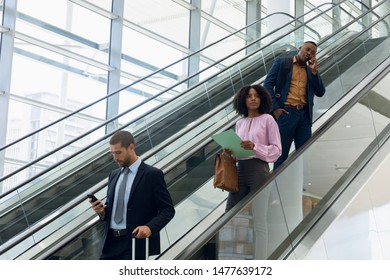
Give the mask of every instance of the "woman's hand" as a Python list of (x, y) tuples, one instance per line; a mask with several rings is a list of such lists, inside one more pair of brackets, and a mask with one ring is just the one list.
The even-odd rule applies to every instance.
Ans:
[(223, 153), (229, 156), (230, 157), (232, 157), (232, 151), (229, 149), (225, 149), (227, 148), (223, 149)]
[(252, 142), (248, 140), (243, 140), (245, 141), (241, 141), (241, 147), (246, 150), (253, 150), (255, 146), (256, 145)]

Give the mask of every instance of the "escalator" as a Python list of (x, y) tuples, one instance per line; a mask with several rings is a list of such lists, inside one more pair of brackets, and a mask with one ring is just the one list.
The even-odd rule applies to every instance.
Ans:
[[(228, 223), (221, 217), (226, 217), (221, 210), (221, 207), (223, 210), (223, 204), (225, 196), (221, 195), (218, 199), (213, 200), (210, 196), (217, 196), (216, 191), (212, 189), (212, 183), (208, 178), (211, 178), (210, 174), (205, 173), (205, 171), (212, 171), (212, 166), (215, 153), (208, 153), (204, 155), (208, 160), (208, 163), (206, 159), (199, 168), (198, 177), (202, 175), (207, 178), (206, 182), (204, 186), (206, 189), (202, 195), (194, 194), (187, 199), (187, 200), (176, 206), (178, 217), (176, 218), (178, 222), (167, 225), (166, 239), (172, 239), (169, 241), (174, 243), (173, 248), (169, 248), (166, 253), (161, 256), (161, 258), (165, 258), (165, 254), (169, 255), (168, 259), (173, 258), (190, 258), (194, 256), (192, 255), (185, 254), (173, 257), (171, 252), (171, 250), (176, 251), (177, 250), (175, 241), (180, 244), (183, 239), (193, 231), (198, 231), (196, 238), (200, 235), (205, 237), (205, 242), (201, 245), (204, 246), (207, 242), (207, 236), (210, 237), (213, 235), (202, 232), (201, 228), (205, 229), (218, 224)], [(379, 54), (385, 52), (385, 56), (381, 58), (386, 58), (386, 50), (389, 45), (388, 38), (385, 43), (382, 37), (381, 41), (383, 44), (377, 42), (373, 43), (367, 41), (363, 43), (360, 41), (360, 47), (351, 42), (347, 45), (351, 48), (345, 49), (336, 55), (340, 64), (342, 64), (337, 67), (346, 69), (346, 71), (343, 78), (347, 79), (348, 82), (354, 80), (358, 83), (353, 86), (358, 87), (359, 84), (358, 79), (363, 79), (360, 77), (352, 77), (350, 69), (353, 64), (352, 68), (357, 66), (361, 67), (364, 65), (366, 58), (376, 59)], [(99, 227), (93, 227), (74, 239), (64, 247), (50, 256), (53, 259), (60, 259), (70, 257), (64, 255), (64, 252), (70, 251), (79, 253), (69, 258), (87, 258), (92, 257), (87, 254), (91, 252), (82, 248), (88, 240), (91, 246), (86, 248), (97, 248), (98, 239), (95, 238), (99, 235)], [(225, 241), (227, 240), (222, 240), (219, 247), (222, 248), (219, 254), (220, 258), (244, 258), (251, 258), (250, 254), (238, 254), (236, 253), (232, 254), (222, 251), (229, 247), (235, 240)], [(186, 225), (187, 226), (185, 234), (181, 235), (176, 232), (181, 232), (180, 225), (182, 225), (184, 220), (190, 216), (196, 217), (200, 218), (192, 224)], [(367, 103), (368, 97), (366, 97), (369, 93), (373, 95), (372, 91), (363, 95), (360, 93), (363, 97), (360, 97), (359, 104)], [(379, 48), (374, 50), (372, 53), (362, 52), (362, 50), (367, 50), (367, 46), (371, 45), (374, 45)], [(249, 198), (241, 204), (236, 211), (239, 211), (240, 208), (245, 208), (244, 212), (248, 212), (248, 207), (247, 205)], [(244, 219), (249, 216), (248, 220), (250, 220), (250, 216), (248, 213), (242, 214), (242, 211), (237, 214), (238, 218), (236, 219)], [(333, 117), (329, 117), (328, 123), (334, 122), (342, 117), (338, 114)], [(191, 212), (188, 209), (195, 200), (197, 204), (197, 209)], [(210, 209), (210, 211), (207, 215), (201, 216), (195, 212), (200, 212), (205, 209)], [(190, 245), (195, 240), (191, 240), (185, 247), (184, 251), (192, 249)], [(290, 166), (286, 167), (295, 170), (296, 168), (294, 162), (290, 162)], [(282, 209), (271, 209), (270, 211), (283, 213)], [(352, 54), (352, 57), (345, 55), (341, 58), (340, 53), (348, 54)], [(213, 220), (206, 226), (202, 223), (207, 223), (208, 218)], [(345, 66), (349, 63), (353, 60), (355, 62), (348, 67)], [(279, 188), (284, 188), (279, 181), (277, 184)], [(327, 73), (327, 69), (321, 69), (321, 73)], [(310, 147), (315, 147), (315, 143), (309, 143)], [(211, 150), (207, 145), (204, 146), (205, 150)], [(253, 247), (253, 244), (246, 244), (248, 248)], [(281, 191), (274, 190), (270, 192), (277, 193)], [(294, 228), (294, 222), (288, 227)], [(226, 226), (220, 226), (226, 232)], [(247, 231), (248, 229), (239, 228), (239, 230)], [(328, 84), (336, 83), (336, 79)], [(326, 132), (321, 131), (316, 134), (322, 134)], [(282, 205), (281, 199), (279, 199), (279, 205)], [(216, 216), (212, 217), (214, 212), (217, 212)], [(365, 59), (360, 61), (356, 57)], [(187, 177), (192, 177), (189, 172)], [(293, 231), (290, 229), (286, 230), (286, 232)], [(334, 70), (334, 64), (330, 69)], [(278, 181), (278, 177), (276, 177), (274, 181)], [(201, 250), (201, 247), (194, 250)], [(93, 233), (93, 238), (89, 237)], [(284, 180), (279, 178), (280, 182)], [(254, 229), (249, 227), (250, 231)], [(276, 234), (272, 236), (281, 236)], [(203, 255), (203, 258), (209, 258)], [(388, 65), (388, 61), (384, 63)], [(228, 247), (226, 242), (230, 244)], [(313, 139), (319, 136), (314, 136)], [(207, 169), (203, 167), (208, 166)], [(277, 226), (283, 225), (282, 223)], [(378, 108), (374, 108), (375, 111)], [(241, 246), (244, 244), (238, 244)], [(196, 255), (194, 252), (191, 253)]]
[[(16, 191), (2, 194), (3, 206), (0, 221), (0, 235), (2, 244), (14, 237), (18, 233), (43, 219), (48, 215), (89, 189), (97, 183), (105, 179), (109, 171), (115, 168), (116, 166), (106, 148), (109, 135), (107, 134), (77, 156), (73, 162), (63, 162), (54, 167), (50, 173), (32, 178), (20, 185)], [(193, 87), (182, 95), (154, 110), (154, 112), (122, 127), (129, 130), (134, 134), (137, 145), (138, 154), (143, 155), (187, 127), (210, 111), (215, 110), (219, 105), (232, 97), (236, 89), (242, 86), (245, 81), (241, 78), (242, 74), (250, 73), (253, 77), (261, 77), (265, 75), (265, 69), (270, 66), (275, 56), (285, 52), (283, 48), (277, 51), (271, 51), (266, 56), (256, 57), (255, 63), (252, 63), (234, 74), (228, 73), (207, 82), (208, 90), (204, 91), (201, 86)], [(173, 193), (174, 201), (181, 199)], [(21, 196), (23, 203), (18, 202)]]
[[(288, 44), (276, 51), (268, 52), (270, 55), (262, 55), (263, 63), (245, 63), (245, 67), (239, 67), (240, 71), (235, 75), (230, 75), (227, 83), (217, 83), (213, 87), (208, 87), (207, 98), (195, 98), (188, 106), (184, 106), (174, 114), (163, 119), (159, 118), (157, 124), (146, 131), (135, 133), (139, 154), (146, 154), (153, 148), (150, 143), (162, 143), (181, 129), (184, 129), (196, 119), (200, 119), (213, 108), (221, 112), (228, 111), (219, 118), (223, 119), (230, 115), (229, 105), (223, 105), (223, 109), (217, 108), (222, 104), (227, 103), (239, 87), (244, 84), (255, 82), (255, 78), (263, 77), (273, 60), (273, 56), (286, 53)], [(73, 173), (65, 180), (41, 194), (21, 206), (19, 215), (15, 210), (9, 212), (9, 216), (3, 215), (1, 224), (5, 229), (0, 236), (5, 242), (15, 234), (32, 224), (43, 219), (62, 205), (78, 196), (83, 200), (82, 194), (90, 189), (97, 182), (104, 181), (109, 171), (114, 168), (114, 164), (107, 154), (103, 154), (92, 164), (83, 167), (78, 174)], [(208, 140), (205, 140), (195, 148), (191, 147), (193, 153), (180, 156), (170, 155), (177, 162), (168, 168), (164, 168), (169, 189), (177, 205), (192, 194), (212, 177), (214, 155), (220, 148)], [(344, 74), (338, 69), (347, 70), (356, 62), (356, 57), (361, 57), (381, 46), (386, 37), (374, 38), (368, 35), (366, 31), (348, 43), (349, 49), (342, 48), (334, 54), (330, 51), (324, 54), (321, 63), (321, 71), (325, 83), (332, 86), (338, 79), (337, 73)], [(94, 238), (82, 238), (82, 250), (73, 250), (75, 257), (88, 258), (96, 258), (87, 252), (92, 240), (98, 240)], [(162, 160), (154, 159), (158, 156), (150, 156), (150, 164), (161, 164)], [(95, 190), (103, 197), (104, 195), (104, 184)], [(249, 56), (248, 60), (259, 61), (257, 53)], [(217, 127), (204, 136), (205, 139), (222, 127)], [(330, 104), (341, 97), (342, 93), (337, 96), (333, 96)], [(321, 107), (330, 108), (329, 104), (320, 105), (317, 112), (321, 112)], [(93, 226), (92, 234), (98, 234), (99, 229)], [(223, 121), (228, 126), (234, 122), (234, 118), (229, 121)], [(21, 225), (15, 221), (27, 222), (27, 225)], [(331, 40), (327, 39), (320, 47), (326, 45)], [(105, 148), (107, 144), (104, 140), (100, 145)], [(336, 65), (333, 61), (339, 61), (340, 65)], [(92, 220), (91, 225), (95, 222), (93, 218), (87, 218)], [(215, 123), (221, 122), (218, 118)], [(268, 49), (264, 48), (263, 53)], [(168, 132), (164, 136), (163, 132)], [(211, 85), (216, 82), (212, 81)]]
[[(0, 241), (3, 244), (37, 223), (64, 205), (71, 202), (82, 193), (88, 190), (95, 184), (105, 179), (109, 171), (113, 169), (115, 165), (112, 161), (106, 147), (109, 134), (97, 141), (77, 154), (70, 160), (61, 160), (47, 172), (33, 176), (9, 191), (1, 194)], [(220, 73), (209, 78), (206, 82), (192, 88), (161, 106), (156, 108), (149, 114), (145, 114), (135, 121), (122, 125), (122, 127), (130, 130), (136, 137), (138, 154), (143, 155), (148, 151), (173, 136), (177, 132), (189, 125), (195, 120), (214, 109), (223, 101), (229, 100), (233, 95), (236, 89), (245, 82), (240, 74), (248, 71), (253, 76), (261, 77), (265, 72), (265, 66), (269, 67), (275, 55), (285, 52), (283, 48), (276, 50), (263, 48), (251, 57), (257, 58), (250, 63), (241, 63), (239, 71), (234, 69)], [(103, 125), (118, 127), (118, 121), (126, 114), (122, 113), (122, 115), (108, 121)], [(37, 165), (54, 155), (50, 154), (32, 162), (31, 166)], [(0, 181), (11, 180), (17, 171), (2, 177)], [(174, 87), (170, 87), (155, 99), (164, 98), (164, 94), (172, 92)], [(214, 65), (220, 66), (226, 63), (222, 60)], [(203, 86), (207, 86), (208, 90), (204, 90)], [(262, 51), (269, 54), (264, 56)], [(227, 58), (232, 59), (233, 54)], [(25, 171), (21, 168), (19, 173)], [(202, 71), (202, 75), (208, 72)], [(100, 129), (105, 127), (101, 124)]]
[[(202, 233), (193, 234), (190, 230), (187, 234), (193, 238), (179, 240), (161, 255), (158, 259), (209, 259), (206, 249), (208, 242), (217, 236), (217, 258), (221, 260), (226, 259), (253, 259), (256, 254), (255, 219), (251, 210), (252, 204), (261, 201), (268, 201), (267, 215), (262, 224), (262, 229), (268, 232), (267, 237), (262, 237), (260, 241), (268, 245), (261, 248), (267, 252), (263, 259), (298, 259), (307, 253), (315, 242), (312, 236), (320, 236), (326, 229), (323, 224), (329, 225), (337, 217), (333, 205), (342, 203), (345, 208), (360, 189), (356, 185), (363, 186), (365, 181), (371, 176), (365, 171), (367, 167), (373, 173), (371, 161), (377, 166), (381, 164), (377, 158), (385, 159), (388, 154), (381, 154), (383, 146), (388, 145), (390, 138), (390, 114), (382, 110), (390, 107), (390, 96), (386, 89), (390, 81), (390, 57), (385, 62), (366, 77), (356, 89), (357, 93), (352, 98), (348, 98), (335, 105), (338, 109), (314, 134), (302, 150), (293, 153), (287, 162), (268, 179), (261, 191), (247, 196), (236, 208), (224, 215), (216, 215), (211, 219), (205, 218), (196, 226), (203, 229)], [(307, 215), (303, 215), (302, 195), (320, 198), (319, 202)], [(309, 181), (317, 186), (309, 186), (309, 190), (302, 190), (302, 181)], [(342, 170), (333, 164), (343, 162)], [(309, 162), (311, 173), (305, 173)], [(366, 175), (363, 181), (360, 175), (363, 171)], [(353, 129), (344, 127), (347, 122)], [(378, 95), (383, 104), (377, 103)], [(337, 211), (342, 212), (339, 204)], [(300, 198), (296, 201), (297, 193)]]
[[(48, 215), (65, 204), (71, 201), (82, 193), (89, 190), (92, 186), (106, 178), (108, 173), (116, 167), (116, 163), (112, 161), (111, 156), (107, 151), (107, 138), (99, 143), (97, 148), (93, 147), (87, 150), (86, 154), (91, 153), (96, 154), (96, 152), (91, 152), (91, 149), (99, 149), (104, 151), (95, 156), (93, 160), (89, 161), (83, 162), (81, 168), (72, 167), (72, 172), (63, 174), (55, 181), (48, 181), (49, 187), (45, 187), (31, 194), (26, 195), (24, 203), (17, 206), (12, 204), (13, 199), (9, 198), (9, 210), (3, 211), (0, 220), (0, 230), (2, 243), (6, 242), (20, 232), (43, 219)], [(199, 95), (195, 92), (191, 94), (198, 96), (195, 98), (191, 98), (191, 102), (171, 113), (159, 118), (157, 122), (146, 129), (133, 130), (132, 126), (124, 128), (133, 132), (137, 146), (137, 151), (139, 155), (144, 155), (156, 146), (165, 141), (185, 128), (195, 120), (199, 120), (206, 114), (227, 100), (231, 99), (236, 89), (242, 85), (243, 82), (238, 73), (235, 77), (231, 77), (234, 84), (232, 87), (230, 79), (209, 90), (207, 94), (203, 93)], [(179, 202), (183, 196), (171, 190), (172, 197), (175, 203)], [(270, 54), (266, 59), (268, 66), (273, 60), (274, 54)], [(265, 76), (264, 70), (258, 73), (259, 77)], [(19, 198), (19, 193), (12, 194)], [(254, 64), (250, 69), (257, 68)], [(38, 188), (33, 185), (33, 189)], [(253, 73), (258, 71), (250, 71)]]
[[(272, 188), (271, 193), (282, 193), (292, 185), (283, 185), (284, 180), (277, 177), (282, 177), (284, 173), (295, 173), (297, 169), (296, 164), (301, 164), (304, 158), (317, 153), (318, 148), (325, 149), (323, 145), (324, 140), (337, 131), (345, 119), (354, 119), (358, 122), (371, 122), (375, 124), (375, 128), (371, 127), (370, 131), (374, 133), (368, 142), (359, 143), (362, 139), (352, 139), (346, 135), (338, 135), (348, 146), (350, 141), (354, 141), (354, 161), (350, 162), (351, 168), (343, 174), (339, 173), (338, 177), (332, 179), (334, 184), (321, 186), (323, 201), (303, 220), (294, 226), (294, 222), (290, 225), (284, 225), (283, 230), (279, 227), (283, 226), (283, 199), (279, 197), (271, 202), (269, 212), (273, 222), (268, 226), (276, 232), (270, 236), (279, 237), (278, 241), (269, 242), (274, 247), (270, 258), (277, 258), (299, 244), (290, 244), (290, 239), (302, 238), (302, 228), (313, 226), (314, 220), (319, 218), (331, 203), (330, 199), (334, 196), (338, 197), (338, 193), (343, 191), (341, 187), (346, 188), (354, 176), (365, 164), (388, 138), (390, 133), (389, 114), (383, 116), (381, 109), (390, 107), (390, 96), (386, 96), (382, 101), (387, 101), (381, 107), (373, 106), (367, 109), (367, 104), (374, 104), (378, 94), (376, 88), (380, 82), (372, 81), (374, 88), (370, 84), (368, 89), (364, 88), (360, 94), (355, 96), (355, 101), (342, 101), (345, 108), (340, 108), (339, 113), (330, 118), (324, 126), (324, 129), (319, 129), (313, 136), (312, 140), (302, 152), (292, 156), (288, 166), (270, 178), (271, 183), (265, 188)], [(196, 250), (202, 250), (210, 237), (218, 232), (214, 229), (219, 227), (219, 233), (224, 238), (220, 238), (219, 253), (219, 259), (252, 259), (251, 252), (242, 253), (229, 251), (234, 243), (235, 248), (253, 248), (250, 238), (236, 243), (237, 231), (248, 237), (253, 229), (251, 226), (250, 201), (255, 198), (249, 197), (227, 215), (217, 209), (224, 205), (217, 204), (211, 214), (201, 221), (186, 234), (194, 237), (184, 246), (180, 243), (185, 237), (178, 238), (177, 242), (162, 255), (160, 259), (185, 259), (194, 257), (201, 258), (207, 258), (204, 252), (198, 256)], [(83, 240), (95, 240), (95, 245), (88, 248), (98, 248), (98, 228), (94, 228), (84, 233), (50, 257), (54, 259), (65, 251), (78, 252), (71, 247)], [(185, 210), (190, 203), (185, 206), (177, 206), (178, 212), (177, 223), (168, 225), (168, 236), (174, 237), (179, 225), (183, 223), (183, 217), (187, 217), (190, 212)], [(389, 80), (389, 65), (387, 60), (387, 69), (380, 68), (381, 76), (376, 79), (387, 79), (386, 85)], [(209, 193), (202, 198), (212, 205), (211, 195), (216, 195), (216, 190), (212, 190), (212, 185), (208, 184)], [(336, 151), (339, 156), (333, 160), (345, 159), (347, 153), (343, 151), (345, 145), (340, 146), (340, 150)], [(195, 249), (191, 248), (199, 236), (204, 237), (203, 244)], [(334, 139), (328, 142), (326, 151), (334, 149)], [(226, 231), (230, 232), (229, 237), (235, 237), (230, 239), (226, 237)], [(204, 201), (200, 201), (198, 196), (199, 209)], [(315, 160), (309, 160), (314, 163), (312, 169), (316, 167)], [(365, 114), (361, 116), (361, 110), (366, 110)], [(323, 174), (314, 174), (310, 176), (320, 176)], [(370, 116), (373, 110), (374, 119)], [(90, 237), (91, 232), (95, 235)], [(278, 220), (280, 224), (273, 221)], [(279, 241), (280, 247), (276, 245)], [(247, 224), (243, 221), (248, 220)]]

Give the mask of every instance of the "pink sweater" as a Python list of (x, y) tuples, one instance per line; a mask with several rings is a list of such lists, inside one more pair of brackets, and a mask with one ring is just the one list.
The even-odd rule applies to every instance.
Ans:
[(255, 144), (254, 150), (255, 156), (243, 158), (236, 158), (239, 160), (243, 160), (253, 158), (258, 158), (266, 162), (274, 162), (278, 159), (281, 154), (281, 142), (279, 130), (277, 125), (275, 121), (271, 115), (267, 114), (263, 114), (259, 116), (254, 118), (243, 118), (237, 121), (236, 126), (236, 132), (242, 141), (249, 140)]

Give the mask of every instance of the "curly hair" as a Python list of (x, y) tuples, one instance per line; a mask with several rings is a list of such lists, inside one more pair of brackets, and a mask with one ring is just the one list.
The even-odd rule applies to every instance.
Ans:
[(246, 99), (251, 88), (252, 88), (256, 91), (260, 98), (260, 105), (258, 109), (260, 114), (269, 113), (270, 113), (272, 109), (272, 99), (270, 94), (265, 87), (261, 86), (262, 85), (254, 84), (256, 85), (245, 86), (240, 89), (236, 94), (232, 102), (233, 103), (233, 107), (238, 114), (244, 117), (248, 117), (248, 110), (246, 104)]

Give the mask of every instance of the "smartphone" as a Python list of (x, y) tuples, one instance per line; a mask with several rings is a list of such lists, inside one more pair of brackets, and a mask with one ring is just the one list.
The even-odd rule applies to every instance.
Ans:
[(87, 194), (87, 198), (91, 198), (92, 199), (92, 203), (98, 200), (97, 199), (93, 194)]

